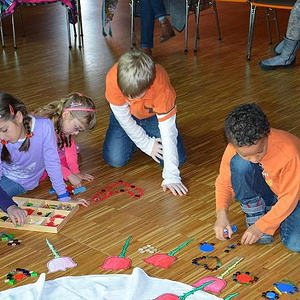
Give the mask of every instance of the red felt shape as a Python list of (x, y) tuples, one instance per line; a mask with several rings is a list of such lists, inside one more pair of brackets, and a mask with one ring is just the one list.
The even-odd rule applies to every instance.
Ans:
[(110, 256), (112, 257), (108, 257), (101, 266), (102, 269), (107, 270), (116, 270), (127, 269), (131, 267), (131, 260), (128, 258), (124, 258), (117, 256)]
[(196, 287), (198, 287), (209, 281), (214, 280), (214, 282), (204, 287), (203, 290), (208, 292), (212, 292), (218, 294), (226, 287), (227, 283), (225, 280), (217, 278), (217, 277), (208, 276), (203, 278), (202, 278), (196, 282), (191, 286)]
[(143, 260), (145, 261), (145, 262), (154, 266), (166, 269), (169, 268), (170, 265), (175, 262), (176, 258), (175, 256), (170, 256), (167, 254), (161, 254), (157, 253)]
[(155, 300), (179, 300), (180, 298), (176, 295), (168, 293), (169, 294), (164, 294), (154, 299)]
[(250, 283), (253, 279), (250, 275), (242, 273), (242, 274), (237, 275), (236, 278), (239, 281), (237, 282), (248, 284), (246, 283)]

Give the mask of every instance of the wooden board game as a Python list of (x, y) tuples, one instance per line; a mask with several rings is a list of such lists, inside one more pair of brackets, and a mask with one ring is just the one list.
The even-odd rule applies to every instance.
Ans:
[(24, 230), (57, 233), (68, 221), (76, 212), (80, 206), (78, 204), (69, 202), (63, 202), (48, 200), (29, 198), (17, 197), (13, 197), (13, 200), (17, 203), (19, 207), (26, 210), (28, 215), (26, 219), (26, 223), (22, 226), (15, 226), (11, 221), (7, 214), (0, 209), (0, 227), (17, 229), (18, 230)]

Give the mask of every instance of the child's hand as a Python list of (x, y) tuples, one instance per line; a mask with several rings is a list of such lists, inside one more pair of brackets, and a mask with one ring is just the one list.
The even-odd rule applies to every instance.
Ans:
[(228, 219), (227, 214), (225, 210), (219, 210), (217, 214), (217, 219), (215, 223), (214, 230), (215, 230), (216, 238), (220, 240), (224, 240), (226, 239), (225, 237), (224, 230), (226, 229), (228, 233), (226, 234), (230, 239), (233, 233), (232, 228)]
[(67, 202), (70, 202), (81, 205), (85, 207), (88, 207), (90, 204), (90, 202), (82, 198), (75, 198), (70, 201)]
[(263, 236), (263, 232), (262, 232), (257, 228), (255, 224), (253, 224), (246, 230), (241, 239), (241, 243), (244, 244), (252, 244), (256, 242)]
[(94, 180), (94, 176), (93, 176), (89, 174), (85, 174), (79, 173), (80, 174), (76, 174), (81, 180), (85, 180), (90, 182)]
[(180, 195), (180, 196), (185, 195), (187, 194), (188, 190), (183, 183), (170, 183), (172, 184), (163, 185), (163, 191), (166, 192), (168, 188), (175, 196)]
[(163, 160), (163, 149), (162, 145), (161, 140), (160, 138), (156, 138), (152, 149), (151, 156), (157, 163), (160, 163), (159, 159)]
[(27, 216), (27, 212), (24, 210), (19, 208), (19, 207), (15, 205), (12, 205), (7, 208), (7, 213), (11, 220), (14, 225), (24, 225)]
[(70, 182), (75, 188), (80, 187), (81, 187), (81, 183), (82, 179), (77, 175), (79, 174), (70, 174), (68, 177), (68, 179)]

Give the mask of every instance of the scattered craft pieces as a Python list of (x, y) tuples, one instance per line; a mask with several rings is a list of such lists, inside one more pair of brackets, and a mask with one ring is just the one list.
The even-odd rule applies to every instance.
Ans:
[(125, 254), (130, 242), (131, 236), (129, 236), (126, 241), (125, 245), (123, 247), (121, 254), (118, 256), (111, 256), (107, 258), (101, 266), (102, 269), (107, 270), (116, 270), (127, 269), (131, 267), (131, 261), (129, 258), (125, 258)]
[(204, 287), (204, 291), (212, 292), (217, 294), (219, 293), (226, 287), (227, 283), (223, 278), (226, 274), (230, 272), (242, 259), (243, 261), (243, 257), (236, 257), (231, 261), (229, 262), (229, 266), (222, 274), (217, 277), (210, 276), (202, 278), (192, 285), (192, 286), (196, 287), (200, 286), (205, 283), (211, 280), (215, 280), (214, 281), (211, 285)]
[(21, 244), (22, 240), (14, 239), (12, 240), (10, 240), (7, 245), (10, 246), (16, 246)]
[(283, 280), (280, 281), (273, 284), (274, 288), (276, 287), (278, 290), (278, 291), (282, 293), (293, 294), (299, 291), (298, 287), (292, 282), (293, 281), (283, 279)]
[(153, 246), (149, 244), (143, 247), (138, 249), (139, 252), (142, 253), (146, 253), (153, 254), (157, 252), (157, 248), (153, 247)]
[(46, 242), (48, 246), (52, 252), (55, 257), (55, 258), (48, 262), (47, 265), (48, 269), (48, 273), (51, 273), (59, 271), (64, 271), (67, 269), (72, 268), (77, 266), (77, 264), (69, 257), (60, 257), (56, 251), (53, 246), (49, 241), (50, 240), (46, 239)]
[(14, 234), (6, 234), (5, 232), (1, 232), (1, 240), (4, 241), (8, 241), (13, 239), (14, 238)]
[(181, 296), (176, 296), (178, 295), (167, 293), (169, 294), (164, 294), (154, 299), (155, 300), (184, 300), (189, 296), (193, 294), (197, 291), (204, 289), (207, 286), (213, 283), (214, 281), (215, 280), (210, 280), (212, 281), (207, 282), (200, 286), (186, 293)]
[(237, 244), (234, 244), (228, 245), (224, 251), (225, 253), (229, 253), (231, 250), (236, 248), (236, 247), (241, 245), (241, 242), (239, 241), (238, 240)]
[(249, 285), (254, 283), (258, 281), (259, 278), (255, 276), (248, 272), (235, 272), (237, 273), (233, 274), (233, 281), (234, 281), (241, 284), (245, 285)]
[(15, 270), (11, 271), (7, 274), (5, 282), (11, 285), (13, 285), (15, 284), (17, 280), (22, 280), (25, 276), (30, 277), (36, 277), (38, 276), (37, 272), (31, 271), (25, 270), (27, 269), (18, 268)]
[(262, 293), (262, 297), (266, 299), (279, 299), (279, 294), (273, 291), (267, 291)]
[[(75, 195), (86, 191), (86, 187), (82, 186), (77, 188), (75, 188), (71, 185), (67, 185), (66, 188), (67, 190), (71, 195)], [(53, 188), (53, 187), (49, 190), (49, 194), (54, 194), (56, 193), (54, 189)]]
[(212, 243), (202, 242), (204, 243), (200, 243), (199, 249), (203, 252), (212, 252), (214, 249), (214, 245), (216, 244)]
[(176, 258), (174, 255), (181, 249), (191, 242), (194, 239), (192, 238), (181, 245), (174, 250), (167, 254), (160, 254), (158, 253), (151, 256), (143, 260), (147, 263), (154, 266), (166, 269), (173, 263), (175, 262)]
[(120, 180), (121, 181), (116, 182), (102, 190), (98, 193), (96, 194), (92, 197), (92, 201), (95, 202), (102, 201), (116, 194), (127, 192), (131, 197), (135, 198), (139, 198), (142, 197), (144, 193), (142, 189), (133, 185)]
[[(214, 271), (218, 270), (221, 266), (222, 264), (220, 259), (216, 256), (201, 256), (203, 257), (199, 257), (192, 260), (192, 264), (199, 266), (203, 266), (206, 270)], [(216, 265), (213, 267), (209, 267), (207, 263), (203, 263), (199, 262), (202, 260), (214, 260), (216, 261)]]

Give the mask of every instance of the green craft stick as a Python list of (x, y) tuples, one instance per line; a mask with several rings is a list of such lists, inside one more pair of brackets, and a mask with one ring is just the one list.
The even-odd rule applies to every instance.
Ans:
[(181, 249), (187, 245), (189, 243), (195, 239), (193, 238), (189, 240), (184, 243), (172, 251), (167, 255), (172, 256), (176, 255), (174, 254), (176, 253)]
[(228, 295), (225, 299), (224, 297), (224, 300), (229, 300), (238, 295), (240, 293), (235, 293), (233, 294)]
[(60, 258), (59, 254), (57, 253), (53, 246), (49, 241), (50, 240), (46, 239), (46, 242), (48, 246), (52, 252), (55, 257), (56, 258)]
[(119, 257), (124, 258), (125, 256), (126, 251), (129, 245), (130, 239), (133, 237), (129, 236), (127, 239), (125, 244), (120, 255), (119, 256)]
[(220, 275), (216, 278), (223, 279), (223, 277), (235, 267), (240, 261), (244, 259), (244, 257), (241, 257), (237, 259), (238, 260), (234, 262), (236, 263), (234, 263), (225, 271)]
[(180, 300), (184, 300), (189, 296), (193, 294), (197, 291), (204, 289), (207, 285), (209, 285), (214, 282), (216, 281), (214, 280), (210, 280), (212, 281), (209, 281), (198, 287), (188, 292), (181, 296), (179, 296), (179, 298)]

